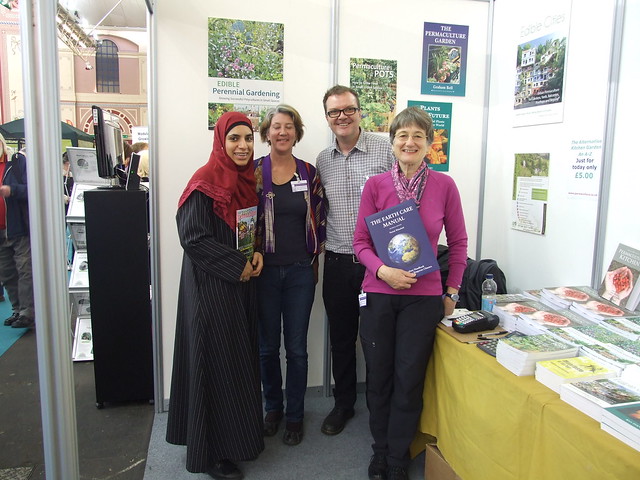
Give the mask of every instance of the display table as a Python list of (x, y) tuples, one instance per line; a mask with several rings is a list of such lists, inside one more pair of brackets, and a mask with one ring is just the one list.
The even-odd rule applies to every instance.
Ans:
[[(421, 433), (436, 436), (438, 448), (455, 471), (463, 480), (523, 480), (583, 480), (594, 479), (640, 480), (640, 453), (600, 429), (599, 423), (561, 400), (558, 394), (536, 381), (533, 376), (518, 377), (497, 363), (496, 359), (480, 350), (473, 344), (460, 343), (438, 327), (435, 349), (427, 371), (424, 394), (424, 407), (419, 428)], [(421, 440), (419, 434), (414, 445)]]

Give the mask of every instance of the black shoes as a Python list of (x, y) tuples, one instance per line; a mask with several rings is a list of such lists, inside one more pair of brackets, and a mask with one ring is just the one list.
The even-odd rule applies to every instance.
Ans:
[(30, 329), (35, 327), (35, 322), (34, 320), (22, 315), (20, 315), (11, 325), (12, 328), (28, 328)]
[(387, 480), (387, 470), (388, 468), (386, 459), (386, 455), (378, 453), (372, 456), (369, 464), (368, 471), (368, 478), (371, 480)]
[(283, 443), (287, 445), (292, 446), (298, 445), (302, 441), (303, 433), (303, 422), (287, 422), (285, 428), (283, 439)]
[(266, 414), (264, 421), (263, 432), (264, 436), (268, 437), (273, 436), (277, 433), (279, 425), (283, 417), (283, 412), (279, 411), (271, 411)]
[(4, 320), (4, 326), (12, 326), (14, 322), (16, 322), (18, 319), (20, 315), (16, 312), (13, 312), (12, 315)]
[(321, 428), (322, 433), (329, 435), (337, 435), (343, 430), (348, 420), (353, 417), (355, 413), (353, 408), (346, 409), (339, 407), (334, 407), (334, 408), (325, 419)]
[(227, 479), (238, 480), (243, 478), (243, 474), (235, 464), (228, 460), (224, 459), (217, 462), (211, 467), (206, 471), (210, 476), (215, 479), (223, 480)]
[(389, 466), (387, 472), (387, 480), (408, 480), (408, 475), (407, 471), (404, 467), (396, 466)]

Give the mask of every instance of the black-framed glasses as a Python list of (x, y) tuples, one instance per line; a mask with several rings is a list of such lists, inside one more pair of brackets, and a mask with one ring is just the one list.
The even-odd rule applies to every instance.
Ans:
[(348, 107), (344, 109), (338, 109), (330, 110), (326, 112), (326, 115), (331, 118), (337, 118), (343, 113), (347, 116), (351, 116), (355, 114), (356, 112), (360, 110), (360, 108), (352, 107)]

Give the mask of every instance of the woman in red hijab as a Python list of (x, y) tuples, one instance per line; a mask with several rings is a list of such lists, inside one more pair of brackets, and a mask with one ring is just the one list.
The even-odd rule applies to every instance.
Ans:
[(257, 312), (254, 279), (262, 269), (261, 253), (246, 253), (238, 249), (238, 238), (251, 238), (254, 231), (250, 218), (237, 228), (237, 212), (258, 205), (253, 168), (253, 130), (248, 117), (236, 112), (228, 112), (221, 116), (215, 126), (213, 150), (206, 165), (196, 171), (181, 196), (176, 219), (181, 246), (184, 250), (179, 292), (174, 355), (167, 432), (167, 442), (187, 446), (186, 470), (194, 473), (206, 472), (215, 479), (239, 479), (243, 476), (235, 462), (255, 459), (264, 448), (257, 326)]

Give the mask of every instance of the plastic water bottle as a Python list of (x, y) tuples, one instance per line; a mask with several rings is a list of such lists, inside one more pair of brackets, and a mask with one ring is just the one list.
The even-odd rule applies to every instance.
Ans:
[(488, 312), (492, 312), (494, 306), (496, 302), (497, 286), (496, 282), (493, 279), (493, 274), (486, 274), (485, 279), (482, 284), (481, 288), (482, 292), (482, 298), (481, 309)]

